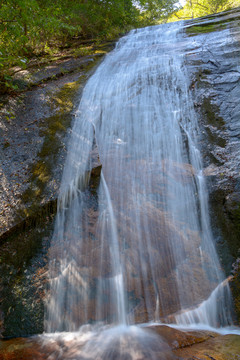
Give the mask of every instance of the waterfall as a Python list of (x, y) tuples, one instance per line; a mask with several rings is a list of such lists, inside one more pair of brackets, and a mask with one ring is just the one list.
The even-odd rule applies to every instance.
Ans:
[[(231, 296), (217, 257), (210, 226), (207, 189), (202, 171), (203, 166), (198, 142), (200, 130), (189, 90), (189, 81), (181, 45), (183, 34), (181, 22), (134, 30), (120, 40), (113, 51), (107, 55), (85, 86), (73, 128), (59, 196), (57, 216), (50, 254), (50, 287), (46, 313), (46, 332), (77, 331), (81, 325), (98, 323), (128, 325), (155, 321), (183, 325), (203, 324), (217, 328), (231, 324)], [(102, 169), (100, 184), (97, 189), (91, 190), (89, 179), (90, 154), (95, 140), (98, 146)]]

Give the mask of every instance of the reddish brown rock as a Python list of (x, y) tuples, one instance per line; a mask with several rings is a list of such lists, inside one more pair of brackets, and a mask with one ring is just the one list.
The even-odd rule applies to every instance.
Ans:
[(174, 180), (180, 182), (184, 184), (188, 183), (192, 181), (193, 177), (196, 173), (196, 172), (192, 165), (187, 163), (179, 163), (166, 159), (162, 161), (162, 166), (164, 171), (167, 175), (168, 176)]
[(197, 359), (206, 360), (240, 360), (240, 335), (228, 335), (222, 336), (218, 336), (213, 338), (209, 338), (209, 339), (201, 343), (190, 346), (185, 347), (181, 349), (176, 350), (173, 352), (183, 360), (193, 360)]
[[(145, 333), (145, 338), (130, 330), (125, 333), (121, 333), (121, 330), (114, 335), (114, 328), (112, 333), (107, 331), (105, 336), (104, 331), (93, 338), (81, 337), (84, 333), (54, 336), (29, 338), (30, 339), (22, 338), (0, 341), (0, 360), (57, 360), (84, 359), (93, 360), (97, 359), (102, 360), (124, 360), (128, 359), (137, 360), (208, 360), (240, 360), (240, 335), (221, 335), (206, 331), (182, 331), (165, 326), (153, 326), (144, 329)], [(157, 337), (153, 334), (160, 335)]]

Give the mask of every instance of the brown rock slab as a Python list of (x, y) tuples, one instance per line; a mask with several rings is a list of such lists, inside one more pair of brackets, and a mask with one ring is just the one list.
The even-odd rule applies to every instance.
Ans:
[(234, 335), (230, 334), (232, 335), (218, 336), (213, 338), (209, 338), (209, 339), (203, 342), (174, 351), (176, 355), (180, 357), (183, 360), (193, 360), (197, 359), (206, 360), (240, 360), (240, 335)]
[(191, 164), (183, 163), (179, 163), (166, 159), (162, 161), (162, 163), (163, 169), (166, 174), (174, 180), (180, 182), (184, 184), (189, 183), (192, 179), (196, 172), (192, 165)]
[(48, 355), (43, 353), (41, 349), (41, 344), (39, 344), (36, 340), (32, 339), (20, 338), (16, 338), (18, 339), (13, 339), (5, 341), (1, 341), (0, 344), (0, 360), (35, 360), (33, 359), (40, 360), (46, 360), (48, 359)]
[(144, 329), (145, 333), (145, 338), (143, 338), (144, 331), (140, 337), (137, 333), (131, 333), (131, 330), (124, 333), (111, 331), (107, 330), (106, 335), (102, 332), (86, 341), (87, 337), (70, 333), (69, 337), (64, 335), (44, 337), (20, 338), (0, 341), (0, 360), (47, 360), (86, 359), (91, 360), (95, 359), (104, 360), (147, 360), (178, 360), (240, 360), (240, 335), (220, 335), (212, 332), (204, 331), (182, 331), (165, 326), (153, 326)]
[(216, 333), (204, 331), (183, 331), (164, 325), (160, 326), (153, 326), (148, 328), (148, 329), (157, 333), (158, 334), (167, 341), (168, 345), (174, 350), (175, 349), (179, 349), (191, 346), (195, 344), (201, 343), (206, 341), (211, 338), (218, 336)]

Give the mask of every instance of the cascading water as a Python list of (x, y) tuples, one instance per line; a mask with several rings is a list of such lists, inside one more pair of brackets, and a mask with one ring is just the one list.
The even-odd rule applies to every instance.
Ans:
[[(72, 132), (72, 136), (62, 180), (57, 217), (50, 256), (50, 296), (46, 313), (46, 332), (77, 331), (82, 324), (102, 322), (106, 324), (120, 324), (124, 325), (157, 321), (189, 326), (196, 324), (218, 327), (232, 324), (229, 287), (224, 279), (213, 243), (208, 214), (208, 201), (198, 143), (199, 129), (189, 90), (188, 78), (179, 44), (181, 40), (181, 23), (135, 30), (119, 41), (114, 51), (109, 54), (86, 84)], [(92, 192), (88, 186), (90, 154), (96, 137), (102, 166), (102, 173), (99, 188)]]

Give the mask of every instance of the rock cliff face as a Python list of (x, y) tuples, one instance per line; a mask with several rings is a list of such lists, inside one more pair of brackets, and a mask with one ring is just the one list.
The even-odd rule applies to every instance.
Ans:
[[(31, 80), (31, 89), (16, 96), (1, 96), (0, 117), (0, 156), (1, 160), (0, 169), (0, 254), (0, 336), (15, 336), (23, 334), (27, 335), (43, 331), (43, 300), (45, 295), (44, 290), (47, 280), (47, 253), (52, 232), (54, 216), (57, 206), (57, 198), (66, 152), (66, 145), (69, 135), (71, 123), (73, 122), (81, 91), (86, 79), (91, 73), (92, 66), (96, 64), (95, 60), (101, 58), (97, 56), (52, 63), (48, 66), (44, 66), (41, 70), (30, 68), (33, 73), (30, 79), (30, 73), (17, 73), (17, 80), (24, 82)], [(101, 168), (95, 143), (93, 146), (91, 162), (92, 166), (90, 186), (95, 187)], [(67, 62), (68, 66), (64, 67)]]
[(239, 317), (240, 313), (239, 274), (240, 238), (240, 121), (240, 26), (240, 8), (235, 10), (198, 19), (188, 22), (185, 29), (187, 39), (191, 38), (191, 43), (186, 50), (186, 60), (191, 76), (191, 90), (194, 98), (196, 110), (202, 127), (201, 144), (205, 168), (204, 173), (208, 180), (208, 186), (210, 198), (211, 214), (213, 228), (217, 242), (218, 251), (223, 265), (227, 273), (233, 272), (232, 288), (235, 299), (236, 309)]
[[(75, 106), (74, 95), (79, 96), (81, 85), (79, 81), (82, 74), (74, 73), (57, 80), (54, 84), (51, 80), (46, 87), (36, 88), (22, 99), (12, 99), (14, 112), (4, 112), (4, 119), (1, 123), (3, 132), (1, 151), (4, 161), (2, 172), (2, 191), (1, 200), (2, 232), (11, 230), (0, 241), (0, 263), (2, 279), (0, 285), (1, 296), (0, 309), (0, 336), (21, 336), (42, 332), (44, 288), (47, 281), (47, 252), (52, 226), (50, 213), (54, 212), (50, 207), (54, 207), (65, 156), (65, 145)], [(208, 180), (212, 223), (220, 257), (227, 274), (232, 273), (232, 287), (237, 315), (240, 320), (240, 151), (239, 139), (240, 135), (240, 9), (186, 22), (182, 50), (185, 56), (191, 79), (190, 89), (195, 102), (195, 107), (202, 129), (200, 140), (205, 166), (204, 173)], [(38, 218), (32, 216), (34, 209), (40, 210), (41, 224), (38, 224)], [(11, 225), (15, 225), (23, 220), (23, 227), (11, 229)], [(183, 169), (188, 174), (192, 169)], [(31, 218), (29, 223), (25, 221), (27, 217)]]
[(31, 87), (28, 91), (22, 92), (16, 96), (1, 96), (0, 101), (0, 127), (2, 135), (0, 141), (0, 153), (2, 161), (0, 169), (1, 182), (0, 187), (0, 238), (7, 238), (14, 227), (19, 228), (27, 222), (28, 223), (45, 213), (51, 212), (58, 195), (59, 186), (66, 154), (66, 146), (71, 125), (74, 119), (80, 95), (87, 78), (91, 74), (90, 70), (103, 53), (96, 56), (58, 61), (52, 63), (39, 69), (18, 72), (15, 79)]

